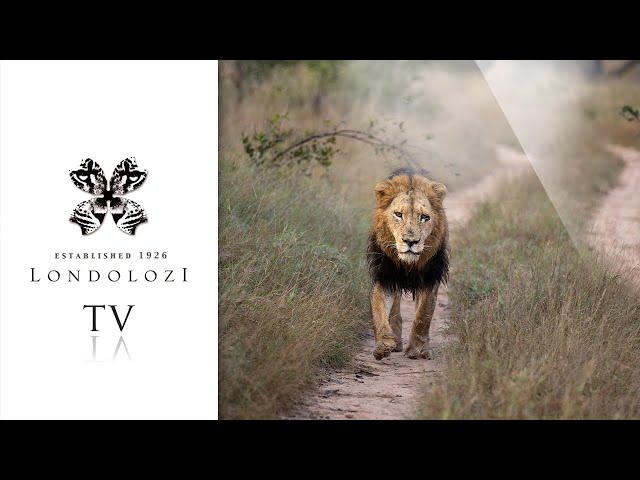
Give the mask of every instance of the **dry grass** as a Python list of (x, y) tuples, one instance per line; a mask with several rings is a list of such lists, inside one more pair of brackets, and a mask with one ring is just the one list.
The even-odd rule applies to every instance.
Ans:
[(353, 207), (333, 198), (321, 182), (302, 177), (281, 175), (277, 172), (257, 172), (251, 167), (234, 164), (221, 157), (219, 212), (219, 412), (220, 418), (272, 418), (291, 405), (324, 367), (338, 367), (348, 362), (367, 321), (367, 277), (363, 254), (367, 225), (365, 212), (354, 212)]
[(451, 332), (457, 339), (445, 352), (449, 373), (442, 383), (424, 393), (418, 415), (423, 418), (502, 419), (591, 419), (640, 417), (640, 302), (638, 295), (614, 270), (581, 243), (598, 200), (614, 185), (622, 164), (603, 149), (608, 142), (637, 146), (638, 130), (618, 116), (621, 105), (638, 103), (640, 92), (632, 83), (613, 81), (579, 86), (581, 93), (555, 104), (571, 112), (572, 120), (560, 138), (550, 136), (538, 145), (541, 156), (534, 164), (545, 183), (544, 188), (533, 172), (506, 185), (494, 199), (482, 205), (467, 228), (453, 239), (450, 297), (452, 303)]
[(640, 302), (637, 294), (588, 252), (578, 254), (540, 184), (533, 174), (509, 184), (493, 201), (483, 204), (462, 238), (454, 241), (455, 270), (451, 280), (450, 296), (453, 307), (450, 330), (458, 339), (447, 352), (448, 375), (445, 381), (425, 395), (419, 416), (431, 418), (549, 419), (604, 418), (638, 418), (640, 414)]

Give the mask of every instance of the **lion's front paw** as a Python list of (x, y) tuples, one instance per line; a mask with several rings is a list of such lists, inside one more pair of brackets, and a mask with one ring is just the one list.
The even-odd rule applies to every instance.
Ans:
[(405, 356), (411, 359), (432, 359), (431, 355), (429, 351), (428, 344), (423, 344), (421, 345), (409, 345), (405, 351)]
[(373, 355), (376, 360), (380, 360), (390, 355), (391, 351), (395, 351), (396, 345), (395, 340), (389, 339), (384, 339), (384, 340), (377, 342), (374, 350)]

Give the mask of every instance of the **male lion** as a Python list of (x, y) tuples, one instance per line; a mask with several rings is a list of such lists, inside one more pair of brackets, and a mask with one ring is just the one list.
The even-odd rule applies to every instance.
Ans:
[(387, 179), (380, 182), (374, 188), (377, 203), (367, 251), (367, 259), (372, 280), (371, 305), (376, 346), (373, 353), (374, 357), (379, 360), (389, 355), (391, 351), (402, 351), (402, 320), (400, 314), (400, 302), (403, 292), (411, 292), (416, 303), (416, 314), (405, 355), (412, 359), (429, 357), (428, 349), (429, 329), (435, 307), (438, 288), (441, 282), (446, 282), (448, 273), (448, 226), (442, 203), (447, 191), (445, 185), (430, 180), (418, 172), (410, 169), (401, 169), (393, 172)]

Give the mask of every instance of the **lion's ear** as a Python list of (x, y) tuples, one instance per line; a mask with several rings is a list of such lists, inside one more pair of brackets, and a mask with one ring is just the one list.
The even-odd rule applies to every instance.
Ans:
[(434, 194), (437, 198), (441, 200), (445, 197), (447, 193), (447, 189), (445, 185), (441, 183), (436, 182), (432, 182), (431, 185), (431, 189)]
[(377, 205), (380, 207), (386, 207), (390, 202), (393, 198), (394, 190), (392, 182), (388, 180), (384, 180), (379, 182), (375, 185), (374, 190), (376, 198)]

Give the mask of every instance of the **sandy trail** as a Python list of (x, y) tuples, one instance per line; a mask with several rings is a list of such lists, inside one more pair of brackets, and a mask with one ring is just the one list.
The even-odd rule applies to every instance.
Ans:
[(617, 265), (622, 269), (621, 273), (625, 275), (635, 286), (640, 286), (638, 271), (640, 267), (640, 150), (614, 145), (610, 145), (606, 148), (624, 161), (625, 166), (619, 176), (617, 185), (605, 197), (595, 215), (593, 223), (593, 229), (588, 238), (589, 244), (604, 252), (613, 265)]
[[(432, 360), (410, 360), (399, 351), (380, 361), (373, 359), (374, 339), (371, 331), (367, 334), (353, 363), (347, 368), (329, 373), (321, 382), (318, 389), (301, 403), (287, 418), (292, 419), (398, 419), (409, 418), (414, 410), (416, 396), (446, 374), (442, 350), (453, 339), (446, 335), (450, 307), (446, 287), (440, 287), (430, 331), (430, 346), (432, 350)], [(475, 206), (499, 187), (509, 176), (520, 174), (529, 164), (524, 155), (506, 147), (497, 147), (496, 153), (502, 167), (494, 173), (485, 177), (472, 187), (450, 195), (444, 202), (452, 236), (470, 220)], [(403, 340), (406, 346), (414, 317), (414, 303), (408, 295), (401, 301), (401, 314), (403, 321)]]

